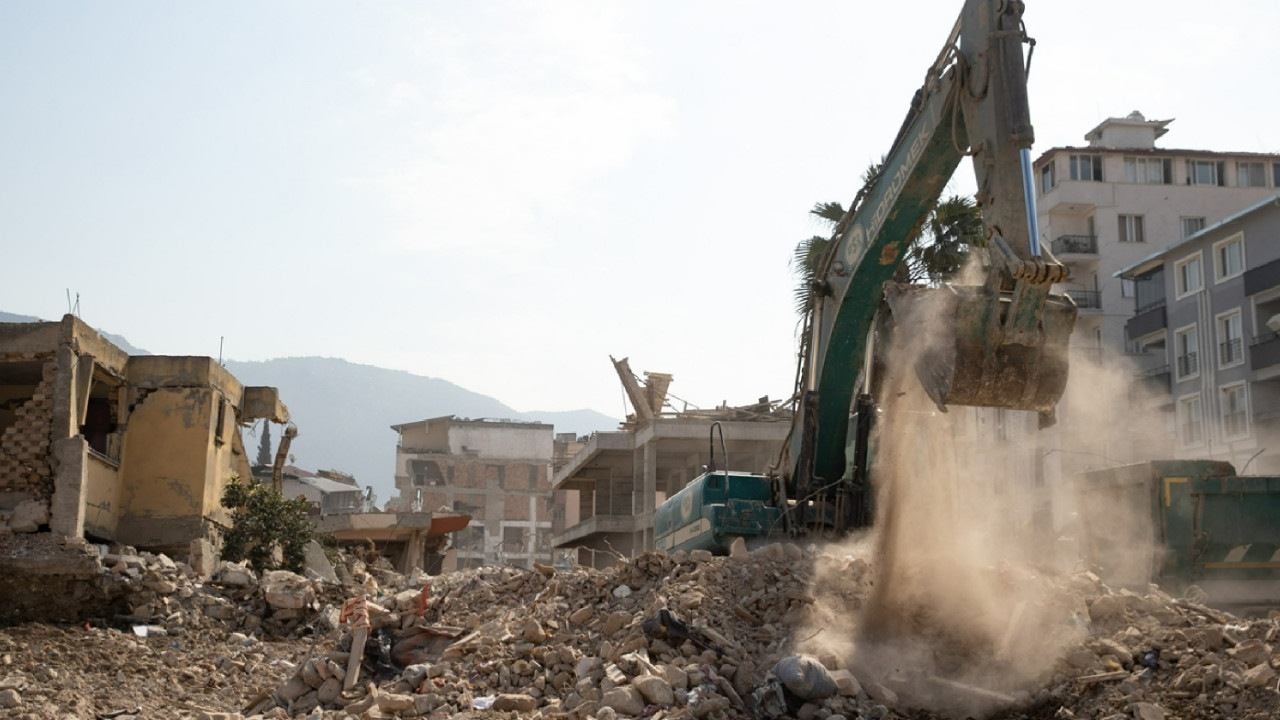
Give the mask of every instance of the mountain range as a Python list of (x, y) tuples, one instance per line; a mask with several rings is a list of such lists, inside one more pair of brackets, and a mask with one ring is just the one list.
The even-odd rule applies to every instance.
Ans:
[[(448, 415), (474, 419), (483, 418), (537, 421), (554, 425), (556, 433), (588, 434), (594, 431), (616, 429), (618, 420), (592, 410), (518, 412), (496, 399), (458, 386), (442, 379), (324, 357), (296, 357), (257, 361), (225, 361), (224, 366), (245, 385), (277, 387), (299, 432), (290, 449), (294, 465), (304, 468), (337, 470), (353, 475), (361, 485), (373, 485), (381, 504), (394, 493), (395, 451), (398, 437), (390, 426)], [(124, 337), (98, 330), (100, 334), (133, 356), (149, 353), (130, 344)], [(245, 431), (245, 445), (251, 460), (256, 457), (261, 423)], [(0, 322), (37, 322), (39, 318), (0, 312)], [(280, 427), (271, 428), (273, 446), (280, 440)]]

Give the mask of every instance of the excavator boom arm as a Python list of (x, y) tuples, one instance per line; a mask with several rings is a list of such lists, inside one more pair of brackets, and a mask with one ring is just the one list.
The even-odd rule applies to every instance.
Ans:
[[(1057, 354), (1074, 324), (1075, 309), (1069, 300), (1048, 294), (1051, 284), (1065, 279), (1065, 269), (1037, 244), (1033, 195), (1029, 189), (1029, 149), (1034, 138), (1027, 103), (1021, 0), (968, 0), (957, 23), (919, 91), (883, 165), (838, 225), (813, 284), (807, 355), (802, 361), (801, 398), (788, 450), (793, 464), (788, 493), (792, 499), (809, 497), (844, 476), (849, 415), (858, 387), (864, 387), (870, 336), (887, 285), (963, 157), (972, 156), (982, 214), (993, 263), (985, 286), (928, 291), (940, 294), (925, 312), (950, 314), (941, 324), (954, 331), (934, 369), (918, 370), (931, 397), (943, 410), (948, 402), (1050, 412), (1065, 385), (1066, 367)], [(909, 306), (921, 293), (893, 293), (890, 298), (895, 308)]]

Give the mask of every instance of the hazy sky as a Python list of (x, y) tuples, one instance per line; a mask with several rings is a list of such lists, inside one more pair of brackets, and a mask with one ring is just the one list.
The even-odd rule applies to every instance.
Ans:
[[(0, 310), (55, 319), (67, 311), (66, 292), (79, 293), (82, 318), (155, 353), (217, 356), (222, 335), (227, 357), (243, 361), (318, 354), (440, 377), (527, 411), (589, 407), (620, 417), (626, 407), (607, 355), (630, 356), (633, 369), (673, 372), (672, 394), (702, 407), (789, 395), (793, 382), (795, 318), (788, 258), (796, 242), (820, 230), (806, 213), (815, 201), (852, 199), (864, 168), (886, 151), (911, 99), (961, 7), (959, 0), (911, 2), (456, 2), (0, 3)], [(1149, 118), (1176, 118), (1162, 146), (1280, 152), (1280, 101), (1273, 70), (1280, 4), (1270, 0), (1236, 3), (1027, 0), (1027, 30), (1038, 42), (1029, 79), (1037, 149), (1075, 144), (1102, 119), (1140, 109)], [(954, 190), (972, 189), (971, 170), (962, 165)]]

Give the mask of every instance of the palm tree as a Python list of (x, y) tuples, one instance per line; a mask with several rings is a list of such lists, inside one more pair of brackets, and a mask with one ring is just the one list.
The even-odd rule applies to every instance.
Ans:
[(966, 196), (953, 195), (938, 202), (929, 213), (919, 235), (914, 237), (908, 250), (906, 261), (909, 281), (914, 283), (923, 282), (936, 285), (956, 275), (963, 268), (972, 247), (986, 247), (986, 235), (981, 213), (972, 199)]
[[(962, 269), (972, 247), (983, 247), (987, 244), (981, 213), (970, 197), (955, 195), (941, 200), (933, 207), (916, 237), (912, 238), (906, 255), (904, 281), (938, 284), (953, 276)], [(794, 293), (797, 312), (802, 315), (808, 310), (811, 285), (831, 240), (828, 236), (816, 235), (798, 243), (789, 264), (798, 277)], [(810, 210), (810, 214), (822, 219), (832, 233), (846, 212), (839, 202), (819, 202)], [(858, 199), (864, 195), (877, 178), (881, 164), (872, 164), (864, 174), (865, 186)]]
[(827, 229), (827, 235), (815, 235), (798, 243), (794, 251), (790, 264), (792, 271), (796, 273), (798, 281), (794, 292), (797, 312), (802, 315), (806, 312), (810, 298), (810, 286), (815, 277), (823, 256), (830, 243), (830, 235), (846, 212), (839, 202), (819, 202), (810, 210), (810, 214), (820, 219)]

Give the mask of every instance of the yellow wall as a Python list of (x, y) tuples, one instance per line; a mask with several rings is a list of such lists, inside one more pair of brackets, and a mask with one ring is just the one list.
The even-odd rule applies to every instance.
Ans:
[(214, 398), (218, 395), (210, 388), (162, 388), (151, 391), (130, 415), (123, 449), (122, 468), (125, 479), (121, 500), (126, 514), (147, 517), (202, 516), (207, 506), (205, 485), (208, 478), (214, 416)]
[(85, 499), (85, 533), (104, 538), (115, 538), (121, 512), (119, 497), (120, 488), (118, 471), (115, 467), (90, 453), (85, 453), (86, 476)]

